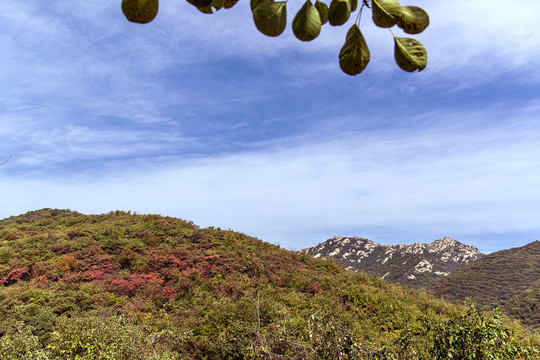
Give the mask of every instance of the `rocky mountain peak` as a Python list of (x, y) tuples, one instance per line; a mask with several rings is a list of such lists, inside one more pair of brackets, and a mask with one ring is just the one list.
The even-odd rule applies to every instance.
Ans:
[(458, 244), (462, 244), (456, 240), (450, 237), (443, 237), (443, 238), (436, 240), (431, 243), (431, 245), (436, 244), (442, 244), (446, 246), (454, 246)]
[(350, 270), (361, 271), (412, 287), (419, 287), (427, 285), (473, 261), (483, 256), (476, 247), (464, 244), (450, 237), (444, 237), (427, 244), (423, 243), (388, 245), (381, 245), (362, 237), (344, 237), (336, 236), (311, 248), (301, 250), (315, 257), (332, 258), (339, 264)]

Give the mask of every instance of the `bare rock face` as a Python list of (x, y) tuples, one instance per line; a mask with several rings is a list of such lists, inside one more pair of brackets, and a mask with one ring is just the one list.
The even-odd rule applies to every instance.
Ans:
[(465, 265), (484, 256), (476, 247), (463, 244), (449, 237), (445, 237), (428, 244), (418, 243), (407, 245), (381, 245), (360, 237), (341, 237), (337, 236), (313, 247), (301, 250), (315, 257), (332, 258), (340, 265), (351, 270), (364, 272), (368, 274), (382, 277), (389, 281), (400, 283), (413, 288), (423, 287), (459, 269)]

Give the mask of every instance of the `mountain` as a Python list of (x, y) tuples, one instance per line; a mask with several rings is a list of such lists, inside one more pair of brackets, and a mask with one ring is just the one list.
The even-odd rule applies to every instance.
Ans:
[(479, 308), (485, 310), (499, 307), (507, 314), (515, 318), (520, 319), (523, 324), (535, 328), (540, 328), (540, 241), (535, 241), (524, 246), (492, 253), (458, 270), (447, 277), (430, 285), (429, 290), (438, 296), (453, 301), (460, 302), (469, 297), (474, 300)]
[[(42, 209), (0, 221), (0, 356), (1, 360), (22, 359), (50, 360), (79, 359), (160, 360), (183, 359), (413, 359), (444, 358), (456, 350), (445, 339), (463, 340), (485, 353), (507, 354), (496, 358), (509, 358), (523, 346), (540, 343), (525, 330), (492, 317), (485, 317), (469, 309), (438, 300), (426, 293), (405, 288), (365, 274), (344, 270), (333, 262), (286, 250), (238, 232), (216, 228), (201, 228), (189, 221), (156, 215), (141, 215), (120, 211), (97, 215), (86, 215), (67, 210)], [(471, 329), (479, 324), (486, 324), (477, 340), (452, 333), (456, 329)]]
[(333, 258), (340, 265), (347, 269), (366, 273), (374, 276), (378, 276), (392, 282), (400, 283), (413, 288), (420, 288), (448, 275), (469, 263), (478, 259), (484, 255), (475, 247), (463, 244), (449, 237), (444, 237), (429, 244), (417, 243), (409, 245), (381, 245), (361, 237), (342, 237), (336, 236), (311, 248), (305, 249), (301, 251), (318, 258)]

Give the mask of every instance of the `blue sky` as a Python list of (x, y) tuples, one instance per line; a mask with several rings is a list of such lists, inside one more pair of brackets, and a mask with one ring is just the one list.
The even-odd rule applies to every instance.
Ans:
[(353, 78), (340, 72), (337, 56), (353, 18), (343, 27), (324, 26), (319, 38), (306, 44), (293, 37), (290, 22), (303, 1), (288, 2), (289, 25), (279, 38), (267, 38), (255, 29), (246, 0), (241, 0), (234, 8), (211, 15), (201, 14), (185, 1), (162, 0), (157, 18), (148, 25), (131, 24), (122, 15), (119, 1), (99, 0), (42, 2), (23, 0), (0, 2), (0, 163), (11, 155), (12, 159), (0, 168), (0, 219), (44, 207), (67, 208), (90, 214), (120, 209), (179, 217), (203, 226), (228, 227), (293, 250), (312, 246), (333, 236), (362, 236), (383, 244), (429, 242), (447, 235), (487, 252), (523, 245), (540, 238), (540, 40), (536, 31), (540, 2), (490, 0), (439, 2), (419, 0), (410, 4), (423, 7), (430, 14), (431, 26), (417, 37), (429, 51), (429, 65), (422, 73), (404, 73), (394, 63), (392, 34), (373, 25), (366, 11), (360, 25), (371, 51), (371, 62), (362, 74)]

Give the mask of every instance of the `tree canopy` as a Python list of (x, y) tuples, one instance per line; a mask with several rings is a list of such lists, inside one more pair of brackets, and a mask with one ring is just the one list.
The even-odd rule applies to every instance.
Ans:
[[(376, 26), (389, 29), (394, 39), (394, 55), (397, 65), (403, 70), (409, 72), (421, 71), (427, 66), (427, 51), (419, 41), (413, 38), (395, 36), (390, 28), (396, 26), (400, 28), (407, 34), (418, 34), (424, 31), (429, 25), (429, 16), (422, 8), (415, 6), (403, 6), (396, 0), (361, 0), (360, 7), (357, 0), (331, 0), (329, 5), (319, 0), (313, 4), (311, 0), (307, 0), (292, 20), (292, 29), (295, 36), (302, 41), (312, 41), (320, 34), (322, 26), (327, 23), (331, 26), (341, 26), (347, 23), (353, 13), (358, 10), (358, 15), (347, 33), (345, 41), (339, 53), (339, 63), (343, 72), (352, 76), (360, 74), (366, 67), (370, 60), (370, 52), (359, 25), (362, 12), (366, 7), (372, 11), (372, 20)], [(265, 0), (250, 0), (254, 24), (259, 31), (268, 36), (275, 37), (283, 33), (287, 24), (287, 1)], [(159, 0), (122, 0), (122, 10), (127, 19), (132, 22), (143, 24), (150, 22), (157, 16), (159, 5)], [(208, 14), (235, 6), (238, 0), (186, 0), (203, 13)]]

